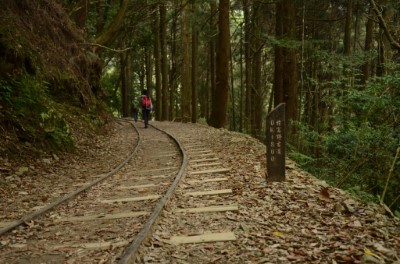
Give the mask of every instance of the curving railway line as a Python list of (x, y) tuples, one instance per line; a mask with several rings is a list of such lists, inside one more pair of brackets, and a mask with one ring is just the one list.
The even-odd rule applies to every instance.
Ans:
[[(133, 261), (140, 246), (146, 238), (166, 203), (173, 193), (184, 173), (187, 163), (185, 151), (180, 142), (166, 131), (153, 127), (148, 129), (138, 128), (131, 122), (135, 134), (135, 142), (130, 153), (123, 162), (107, 173), (92, 177), (90, 182), (78, 184), (75, 190), (67, 194), (55, 201), (35, 211), (9, 223), (1, 223), (0, 240), (11, 242), (0, 244), (0, 263), (127, 263)], [(118, 122), (130, 122), (130, 120), (121, 120)]]

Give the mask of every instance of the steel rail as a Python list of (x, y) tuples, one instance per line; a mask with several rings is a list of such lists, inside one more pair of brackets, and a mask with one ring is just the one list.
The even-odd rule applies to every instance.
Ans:
[(159, 131), (164, 133), (170, 137), (178, 146), (182, 157), (181, 167), (174, 181), (165, 194), (158, 202), (155, 208), (144, 225), (141, 230), (137, 235), (133, 242), (125, 250), (118, 263), (121, 264), (134, 263), (135, 259), (134, 259), (138, 251), (140, 246), (148, 236), (153, 226), (163, 209), (166, 203), (170, 198), (174, 192), (178, 184), (182, 179), (186, 168), (188, 163), (187, 156), (181, 143), (171, 134), (153, 125), (149, 125)]
[[(0, 236), (6, 233), (23, 224), (28, 221), (30, 221), (43, 214), (47, 212), (66, 201), (77, 196), (79, 194), (89, 189), (99, 183), (110, 177), (123, 168), (132, 158), (135, 154), (142, 140), (139, 132), (136, 126), (131, 122), (130, 123), (134, 128), (138, 136), (138, 139), (133, 149), (123, 161), (116, 167), (109, 172), (105, 174), (100, 174), (96, 176), (101, 176), (100, 178), (84, 186), (73, 192), (66, 195), (52, 203), (34, 212), (23, 217), (19, 220), (8, 226), (0, 229)], [(126, 122), (129, 120), (119, 119)]]

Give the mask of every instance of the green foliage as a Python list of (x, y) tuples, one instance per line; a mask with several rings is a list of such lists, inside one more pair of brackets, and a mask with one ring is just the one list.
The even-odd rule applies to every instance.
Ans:
[(397, 216), (399, 219), (400, 217), (400, 209), (399, 211), (397, 210), (396, 209), (394, 213), (396, 217)]
[(71, 149), (73, 145), (70, 136), (69, 128), (61, 113), (57, 111), (54, 104), (47, 96), (47, 83), (28, 75), (22, 75), (14, 79), (0, 82), (0, 101), (4, 108), (5, 119), (9, 125), (16, 128), (16, 132), (21, 141), (47, 145), (50, 147)]
[(70, 137), (70, 130), (68, 125), (65, 121), (62, 114), (53, 109), (47, 109), (47, 112), (43, 112), (40, 114), (42, 119), (40, 123), (39, 123), (41, 127), (45, 133), (47, 138), (50, 138), (50, 141), (54, 142), (56, 146), (65, 148), (69, 149), (73, 146), (72, 141)]
[[(348, 93), (336, 94), (333, 115), (328, 119), (331, 124), (320, 124), (319, 128), (324, 128), (318, 133), (305, 124), (299, 124), (299, 130), (302, 153), (292, 152), (291, 157), (297, 161), (302, 167), (321, 178), (333, 183), (337, 186), (346, 189), (353, 194), (367, 201), (379, 201), (378, 197), (382, 194), (400, 139), (400, 90), (400, 73), (395, 71), (390, 75), (373, 79), (362, 89), (349, 88)], [(396, 200), (400, 186), (400, 178), (392, 177), (389, 183), (388, 191), (384, 202), (390, 206), (393, 211), (400, 209), (400, 202)], [(400, 163), (397, 162), (392, 175), (400, 175)]]
[(120, 74), (114, 70), (116, 69), (111, 69), (107, 72), (109, 73), (104, 74), (101, 80), (101, 84), (105, 91), (106, 91), (107, 97), (106, 104), (107, 102), (108, 107), (112, 109), (112, 111), (118, 113), (120, 112), (122, 108), (122, 104), (118, 80), (119, 75)]
[(364, 191), (362, 191), (362, 187), (356, 185), (347, 189), (347, 191), (357, 197), (366, 202), (370, 202), (379, 203), (379, 197), (371, 194)]
[(102, 119), (97, 110), (97, 109), (92, 107), (92, 108), (89, 109), (89, 111), (81, 115), (82, 120), (83, 120), (89, 125), (90, 125), (93, 130), (95, 130), (105, 124), (105, 120)]
[(300, 167), (301, 166), (303, 168), (307, 168), (309, 171), (315, 163), (315, 159), (312, 157), (296, 151), (292, 151), (288, 154), (291, 159), (296, 160)]

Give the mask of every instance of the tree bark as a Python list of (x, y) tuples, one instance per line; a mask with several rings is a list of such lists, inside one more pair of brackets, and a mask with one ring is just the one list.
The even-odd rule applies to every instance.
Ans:
[(246, 132), (250, 132), (251, 128), (251, 111), (252, 99), (251, 95), (252, 85), (252, 74), (251, 59), (250, 38), (251, 32), (250, 17), (250, 13), (249, 0), (243, 0), (244, 22), (245, 25), (244, 30), (244, 37), (245, 71), (245, 114), (244, 127)]
[(347, 8), (345, 25), (345, 29), (344, 43), (344, 54), (346, 55), (350, 55), (351, 51), (351, 35), (352, 31), (351, 30), (352, 20), (353, 2), (352, 0), (347, 0)]
[(197, 121), (197, 70), (197, 61), (198, 43), (197, 30), (194, 28), (192, 28), (192, 67), (191, 76), (192, 96), (192, 123), (196, 123)]
[[(371, 6), (370, 5), (368, 19), (366, 25), (366, 34), (365, 39), (364, 52), (368, 54), (370, 50), (371, 52), (373, 45), (373, 33), (374, 29), (373, 10)], [(371, 71), (371, 62), (369, 58), (367, 58), (367, 60), (362, 67), (362, 73), (363, 71), (361, 82), (365, 85), (370, 77)]]
[[(177, 61), (177, 32), (178, 16), (178, 12), (175, 8), (172, 20), (171, 31), (171, 51), (170, 55), (171, 59), (171, 68), (169, 76), (169, 85), (170, 89), (169, 100), (169, 120), (173, 120), (174, 119), (176, 115), (174, 109), (175, 111), (175, 104), (176, 100), (175, 96), (177, 83), (178, 68)], [(178, 4), (177, 0), (173, 1), (174, 6), (178, 6)]]
[[(283, 83), (283, 74), (284, 76), (283, 67), (284, 56), (283, 53), (283, 47), (276, 45), (274, 49), (274, 68), (275, 66), (274, 73), (274, 106), (276, 107), (281, 103), (285, 102), (284, 90)], [(276, 5), (276, 13), (275, 34), (277, 38), (282, 38), (284, 34), (283, 27), (283, 3), (279, 1)]]
[(262, 107), (264, 103), (264, 96), (262, 69), (262, 58), (263, 54), (264, 42), (263, 37), (266, 32), (267, 26), (266, 28), (267, 22), (266, 17), (267, 8), (266, 10), (267, 5), (261, 2), (256, 1), (253, 5), (253, 20), (251, 45), (252, 49), (252, 77), (251, 102), (252, 100), (251, 109), (251, 134), (259, 139), (261, 137), (262, 123), (262, 116), (263, 111)]
[(400, 43), (395, 40), (391, 32), (390, 32), (382, 13), (374, 0), (370, 0), (370, 3), (372, 7), (378, 18), (380, 27), (382, 28), (391, 46), (399, 52), (400, 52)]
[(168, 63), (167, 54), (166, 33), (167, 29), (166, 10), (166, 3), (162, 2), (159, 7), (160, 13), (160, 40), (161, 50), (160, 48), (161, 54), (161, 64), (162, 86), (162, 91), (161, 96), (162, 100), (157, 99), (161, 105), (157, 106), (162, 109), (161, 120), (168, 120), (168, 99), (169, 91), (168, 82), (169, 84), (168, 77)]
[[(210, 69), (210, 87), (209, 108), (207, 111), (207, 122), (210, 123), (211, 114), (214, 101), (213, 99), (216, 95), (215, 96), (216, 90), (216, 62), (215, 57), (216, 49), (215, 51), (216, 42), (215, 38), (213, 37), (212, 36), (209, 42), (209, 55), (210, 63), (209, 61)], [(215, 0), (211, 0), (210, 3), (210, 28), (212, 32), (217, 32), (215, 18), (214, 20), (214, 15), (216, 12), (217, 8)]]
[(182, 40), (182, 57), (181, 74), (182, 72), (181, 81), (181, 111), (182, 121), (186, 122), (191, 120), (191, 101), (190, 78), (190, 66), (189, 47), (190, 49), (189, 42), (189, 21), (188, 6), (186, 1), (182, 1), (182, 16), (181, 20)]
[(161, 120), (162, 106), (161, 75), (161, 64), (160, 43), (160, 22), (158, 12), (158, 7), (155, 7), (156, 14), (154, 17), (154, 25), (153, 29), (154, 35), (154, 49), (155, 71), (155, 78), (156, 100), (152, 103), (155, 107), (155, 114), (156, 120)]
[(121, 77), (121, 89), (122, 115), (124, 117), (128, 117), (129, 115), (129, 108), (128, 89), (129, 89), (128, 84), (127, 61), (128, 59), (127, 54), (122, 54), (120, 55)]
[(149, 94), (152, 94), (153, 87), (153, 83), (152, 79), (153, 75), (152, 58), (152, 53), (150, 49), (150, 47), (145, 47), (145, 62), (146, 86), (145, 86), (147, 89)]
[(220, 128), (225, 127), (227, 118), (227, 113), (226, 115), (227, 108), (229, 88), (229, 61), (230, 41), (229, 18), (230, 0), (219, 0), (219, 20), (218, 25), (219, 31), (218, 38), (216, 65), (217, 65), (216, 80), (216, 95), (213, 99), (213, 106), (210, 123), (213, 127)]
[(88, 14), (88, 10), (89, 0), (80, 0), (78, 9), (74, 12), (72, 16), (75, 22), (77, 27), (81, 29), (84, 29), (85, 27)]
[[(276, 107), (279, 103), (286, 102), (286, 121), (288, 128), (288, 132), (294, 135), (296, 132), (296, 127), (292, 122), (298, 120), (298, 89), (296, 52), (294, 47), (282, 47), (276, 46), (275, 51), (275, 63), (274, 86), (275, 99), (274, 102)], [(291, 0), (282, 0), (276, 4), (277, 9), (276, 22), (276, 35), (279, 39), (296, 40), (296, 11), (295, 2)]]
[(97, 45), (98, 44), (103, 46), (108, 44), (113, 41), (116, 34), (120, 28), (122, 24), (124, 18), (128, 7), (129, 0), (122, 0), (117, 14), (110, 26), (97, 37), (95, 41)]

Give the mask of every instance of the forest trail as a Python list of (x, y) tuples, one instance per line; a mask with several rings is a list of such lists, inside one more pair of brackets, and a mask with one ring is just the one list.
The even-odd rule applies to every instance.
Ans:
[[(218, 162), (229, 168), (227, 185), (233, 190), (229, 197), (235, 202), (239, 210), (226, 212), (223, 218), (209, 217), (209, 222), (196, 217), (176, 219), (161, 217), (158, 222), (150, 239), (139, 252), (141, 261), (147, 263), (235, 263), (399, 263), (400, 251), (400, 220), (387, 215), (378, 205), (361, 203), (342, 190), (330, 186), (299, 169), (294, 162), (288, 160), (286, 168), (287, 181), (278, 183), (265, 183), (265, 145), (247, 135), (197, 124), (191, 124), (164, 122), (150, 122), (155, 125), (166, 130), (178, 138), (189, 138), (196, 139), (196, 144), (200, 144), (209, 149), (218, 157)], [(52, 199), (70, 183), (73, 176), (86, 177), (98, 173), (125, 157), (129, 150), (126, 131), (116, 124), (111, 133), (97, 139), (95, 143), (81, 141), (77, 147), (81, 154), (60, 156), (52, 155), (45, 159), (37, 160), (33, 157), (31, 163), (23, 164), (14, 164), (1, 156), (0, 164), (3, 183), (1, 189), (0, 198), (8, 204), (1, 203), (2, 210), (9, 218), (11, 200), (22, 211), (31, 206)], [(195, 230), (182, 230), (189, 236), (208, 233), (212, 226), (228, 223), (235, 237), (233, 241), (201, 243), (176, 244), (169, 242), (172, 235), (166, 231), (166, 227), (173, 225), (177, 220), (191, 226), (196, 226)], [(20, 237), (13, 241), (5, 240), (0, 236), (1, 246), (22, 246), (24, 238)], [(173, 198), (166, 207), (166, 215), (178, 204)], [(106, 250), (103, 259), (107, 260)]]

